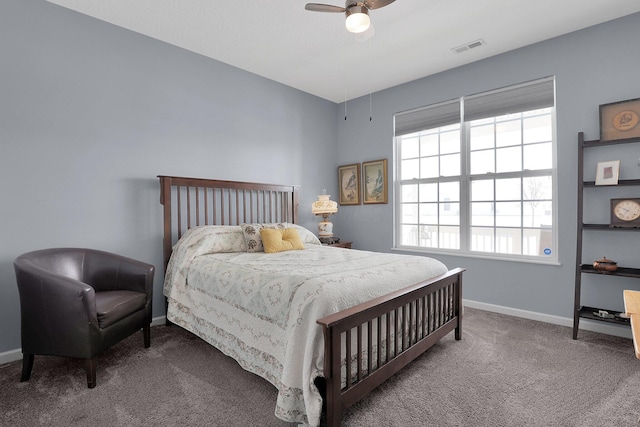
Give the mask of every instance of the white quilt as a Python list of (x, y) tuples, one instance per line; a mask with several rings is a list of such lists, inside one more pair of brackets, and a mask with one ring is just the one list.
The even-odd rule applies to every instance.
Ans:
[(319, 318), (446, 272), (446, 266), (439, 261), (426, 257), (379, 253), (328, 247), (305, 243), (306, 250), (275, 253), (221, 252), (212, 248), (211, 239), (200, 233), (176, 244), (167, 270), (164, 292), (169, 301), (168, 319), (194, 333), (235, 359), (245, 369), (270, 381), (279, 391), (274, 415), (283, 420), (316, 426), (320, 423), (322, 399), (313, 381), (323, 374), (323, 329), (315, 322)]

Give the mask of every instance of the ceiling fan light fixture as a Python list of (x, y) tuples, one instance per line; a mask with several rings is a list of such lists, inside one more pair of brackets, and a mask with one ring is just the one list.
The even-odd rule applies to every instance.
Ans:
[(352, 33), (361, 33), (367, 30), (370, 26), (371, 22), (368, 13), (368, 9), (364, 6), (356, 6), (349, 7), (346, 11), (346, 15), (347, 15), (345, 24), (348, 31)]

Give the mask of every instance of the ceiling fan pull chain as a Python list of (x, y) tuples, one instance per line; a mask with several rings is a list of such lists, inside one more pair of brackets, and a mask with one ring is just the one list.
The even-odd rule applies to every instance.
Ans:
[[(369, 63), (369, 69), (373, 69), (372, 65), (372, 53), (373, 47), (372, 49), (373, 39), (371, 38), (366, 42), (368, 43)], [(372, 97), (371, 84), (369, 87), (369, 97), (370, 117), (370, 122), (372, 122)]]
[(345, 31), (343, 39), (344, 43), (343, 56), (344, 62), (343, 60), (343, 64), (344, 70), (343, 68), (344, 82), (344, 112), (345, 116), (344, 119), (346, 122), (347, 118), (347, 63), (347, 34)]

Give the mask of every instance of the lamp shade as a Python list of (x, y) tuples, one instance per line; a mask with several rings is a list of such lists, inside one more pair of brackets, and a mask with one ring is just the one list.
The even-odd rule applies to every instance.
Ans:
[(338, 212), (337, 203), (338, 202), (330, 200), (330, 195), (322, 194), (324, 195), (318, 195), (318, 200), (314, 201), (312, 205), (312, 213), (316, 215), (331, 214)]
[(347, 15), (345, 24), (348, 31), (354, 33), (360, 33), (366, 31), (370, 26), (370, 19), (368, 13), (368, 9), (364, 6), (353, 6), (348, 8), (346, 13)]

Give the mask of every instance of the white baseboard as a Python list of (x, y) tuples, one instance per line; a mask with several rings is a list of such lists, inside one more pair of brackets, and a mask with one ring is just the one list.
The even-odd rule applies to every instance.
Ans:
[[(21, 349), (16, 349), (0, 353), (0, 365), (16, 361), (22, 359), (22, 353)], [(152, 326), (164, 325), (166, 320), (166, 316), (161, 316), (152, 319), (151, 327)]]
[[(475, 308), (487, 311), (494, 312), (527, 319), (545, 322), (562, 326), (573, 327), (573, 319), (569, 318), (546, 314), (486, 303), (463, 299), (463, 305), (471, 308)], [(632, 339), (631, 331), (629, 327), (615, 325), (608, 323), (596, 321), (592, 321), (588, 319), (580, 319), (580, 330), (585, 330)]]
[(22, 359), (22, 354), (21, 349), (14, 349), (16, 350), (5, 351), (7, 352), (0, 353), (0, 365), (12, 362), (18, 360)]
[(164, 325), (166, 324), (166, 316), (162, 316), (154, 318), (152, 320), (151, 326), (155, 326)]

